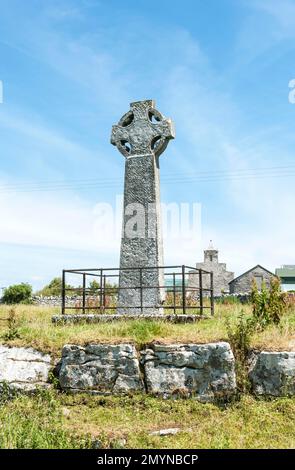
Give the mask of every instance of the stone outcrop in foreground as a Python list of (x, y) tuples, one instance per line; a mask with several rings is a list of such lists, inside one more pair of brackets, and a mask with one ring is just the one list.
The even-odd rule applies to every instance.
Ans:
[[(227, 400), (236, 393), (235, 361), (230, 345), (226, 342), (217, 342), (204, 344), (159, 344), (153, 343), (140, 352), (136, 351), (135, 346), (131, 344), (90, 344), (85, 346), (73, 345), (64, 346), (61, 359), (55, 368), (61, 389), (70, 392), (84, 392), (96, 394), (119, 394), (140, 392), (163, 397), (192, 397), (204, 402), (214, 402)], [(33, 392), (40, 388), (49, 388), (50, 372), (54, 364), (51, 357), (31, 348), (0, 346), (0, 394), (5, 389), (27, 392)], [(254, 394), (262, 396), (295, 396), (295, 352), (272, 352), (264, 351), (253, 354), (249, 374)]]
[(31, 348), (14, 347), (10, 348), (5, 346), (0, 345), (0, 385), (4, 383), (11, 389), (27, 391), (34, 391), (39, 388), (45, 388), (49, 386), (48, 382), (50, 369), (51, 369), (51, 357)]
[(263, 351), (257, 355), (249, 375), (252, 384), (253, 392), (258, 395), (273, 396), (282, 396), (295, 395), (295, 352), (271, 352)]
[(107, 394), (114, 393), (134, 392), (143, 390), (143, 382), (140, 375), (139, 364), (135, 347), (130, 344), (120, 344), (116, 345), (100, 344), (91, 344), (85, 347), (74, 345), (67, 345), (63, 347), (61, 364), (59, 374), (60, 385), (62, 389), (74, 392), (77, 391), (84, 391)]
[(199, 344), (172, 344), (168, 345), (156, 344), (152, 344), (149, 349), (142, 352), (142, 362), (144, 366), (144, 374), (148, 393), (164, 396), (179, 395), (192, 396), (202, 401), (206, 401), (222, 400), (230, 398), (236, 392), (235, 360), (229, 344), (225, 342), (217, 342), (219, 343)]

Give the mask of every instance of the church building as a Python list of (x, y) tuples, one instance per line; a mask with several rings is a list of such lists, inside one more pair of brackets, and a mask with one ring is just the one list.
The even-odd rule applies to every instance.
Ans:
[[(213, 279), (214, 295), (218, 296), (224, 293), (229, 293), (229, 282), (234, 279), (234, 273), (226, 270), (226, 263), (220, 263), (218, 256), (218, 250), (213, 245), (212, 241), (211, 239), (209, 246), (204, 252), (204, 261), (195, 264), (197, 269), (202, 269), (209, 272), (213, 272)], [(189, 286), (193, 287), (198, 285), (198, 276), (192, 272), (191, 272), (189, 276)], [(210, 276), (203, 275), (203, 288), (210, 288)]]

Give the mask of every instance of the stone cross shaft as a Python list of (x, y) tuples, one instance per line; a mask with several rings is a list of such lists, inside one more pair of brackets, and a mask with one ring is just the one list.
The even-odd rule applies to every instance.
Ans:
[[(124, 206), (120, 259), (119, 293), (117, 313), (158, 313), (164, 300), (165, 290), (159, 286), (164, 286), (163, 270), (158, 267), (163, 266), (163, 247), (161, 225), (160, 194), (159, 179), (159, 157), (166, 148), (170, 139), (174, 139), (174, 131), (172, 122), (155, 109), (155, 104), (153, 99), (131, 103), (129, 110), (112, 129), (111, 141), (126, 158), (125, 163)], [(142, 291), (139, 286), (143, 286)]]

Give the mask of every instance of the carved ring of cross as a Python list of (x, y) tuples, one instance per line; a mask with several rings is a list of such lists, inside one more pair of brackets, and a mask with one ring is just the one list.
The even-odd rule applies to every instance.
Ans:
[(126, 157), (139, 156), (147, 154), (153, 154), (157, 157), (165, 150), (170, 139), (174, 139), (175, 135), (172, 121), (164, 117), (160, 112), (155, 109), (155, 102), (152, 100), (148, 100), (131, 103), (130, 109), (120, 120), (118, 124), (112, 127), (111, 143), (116, 146), (121, 153)]

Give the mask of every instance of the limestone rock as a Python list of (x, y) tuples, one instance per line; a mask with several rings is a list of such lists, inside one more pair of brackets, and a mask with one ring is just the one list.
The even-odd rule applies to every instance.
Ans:
[(83, 347), (76, 345), (67, 345), (63, 348), (61, 364), (59, 374), (59, 379), (62, 389), (72, 391), (87, 391), (95, 393), (125, 393), (131, 391), (138, 391), (143, 389), (143, 384), (140, 375), (139, 364), (134, 346), (129, 344), (120, 344), (116, 345), (102, 344), (91, 344)]
[(295, 352), (272, 352), (262, 351), (257, 357), (253, 364), (249, 375), (252, 385), (254, 393), (258, 395), (280, 396), (295, 395)]
[(48, 382), (48, 375), (51, 368), (51, 357), (31, 348), (15, 347), (9, 347), (0, 345), (0, 384), (6, 383), (10, 389), (14, 389), (26, 391), (33, 391), (40, 387), (45, 388), (49, 386)]
[(166, 396), (176, 395), (193, 396), (204, 402), (210, 401), (227, 399), (235, 393), (236, 389), (235, 364), (234, 357), (229, 344), (225, 342), (217, 342), (219, 343), (199, 344), (186, 344), (164, 345), (154, 344), (148, 349), (142, 352), (142, 362), (144, 366), (147, 391), (152, 394)]
[(180, 432), (180, 428), (166, 428), (168, 429), (163, 429), (155, 431), (149, 433), (149, 435), (154, 436), (161, 436), (174, 435)]

